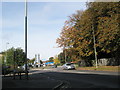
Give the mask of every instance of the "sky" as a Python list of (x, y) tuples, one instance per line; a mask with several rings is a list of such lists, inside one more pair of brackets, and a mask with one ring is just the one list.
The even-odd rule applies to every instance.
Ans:
[[(33, 58), (35, 57), (35, 54), (40, 54), (40, 59), (44, 60), (48, 60), (50, 56), (51, 57), (55, 57), (54, 56), (59, 54), (62, 50), (62, 48), (57, 48), (58, 44), (57, 46), (56, 40), (59, 36), (62, 29), (65, 21), (68, 20), (68, 16), (70, 16), (78, 10), (85, 10), (86, 8), (86, 2), (29, 2), (28, 5), (28, 50), (28, 58), (32, 59)], [(2, 2), (2, 37), (1, 35), (2, 41), (2, 48), (0, 48), (0, 52), (10, 48), (13, 47), (17, 48), (20, 47), (24, 50), (25, 46), (24, 41), (25, 36), (24, 33), (24, 18), (25, 12), (24, 5), (26, 5), (22, 2)], [(5, 44), (8, 42), (10, 44)], [(1, 25), (1, 21), (0, 23)]]

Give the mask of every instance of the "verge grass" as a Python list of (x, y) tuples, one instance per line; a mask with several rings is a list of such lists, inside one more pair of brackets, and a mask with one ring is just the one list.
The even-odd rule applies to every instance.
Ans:
[(107, 71), (120, 72), (120, 66), (98, 66), (98, 68), (94, 67), (77, 67), (77, 70), (90, 70), (103, 71)]

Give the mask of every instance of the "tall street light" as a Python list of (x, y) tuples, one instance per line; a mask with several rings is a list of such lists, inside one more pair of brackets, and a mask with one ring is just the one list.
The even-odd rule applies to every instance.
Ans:
[(25, 66), (26, 78), (28, 81), (28, 75), (27, 62), (27, 0), (25, 0)]
[(7, 59), (7, 46), (9, 43), (7, 41), (6, 46), (6, 50), (5, 61), (4, 61), (6, 65)]

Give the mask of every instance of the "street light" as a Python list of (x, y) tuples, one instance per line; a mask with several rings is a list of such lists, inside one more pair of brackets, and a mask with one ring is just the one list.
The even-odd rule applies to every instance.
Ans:
[(4, 72), (4, 76), (5, 76), (6, 70), (5, 71), (7, 59), (7, 46), (9, 43), (7, 41), (6, 45), (6, 49), (4, 62), (4, 69), (3, 67)]
[(25, 0), (25, 66), (26, 78), (28, 81), (28, 75), (27, 62), (27, 0)]
[(7, 59), (7, 46), (9, 43), (7, 41), (6, 46), (6, 50), (5, 61), (4, 61), (6, 65)]

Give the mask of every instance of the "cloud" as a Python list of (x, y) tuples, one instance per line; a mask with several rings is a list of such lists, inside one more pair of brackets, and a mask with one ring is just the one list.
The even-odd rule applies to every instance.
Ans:
[(41, 7), (37, 7), (38, 9), (35, 8), (34, 10), (31, 6), (30, 9), (32, 9), (31, 13), (30, 11), (28, 15), (29, 21), (31, 24), (37, 24), (35, 25), (39, 24), (43, 24), (41, 25), (45, 24), (48, 24), (53, 23), (54, 25), (54, 22), (62, 20), (60, 21), (64, 22), (62, 21), (64, 17), (65, 18), (66, 18), (77, 11), (79, 9), (80, 11), (80, 8), (85, 9), (85, 3), (46, 3), (45, 6)]

